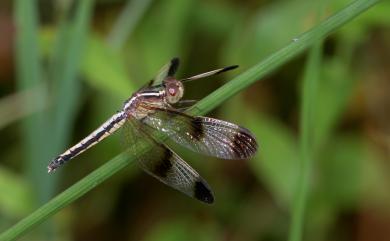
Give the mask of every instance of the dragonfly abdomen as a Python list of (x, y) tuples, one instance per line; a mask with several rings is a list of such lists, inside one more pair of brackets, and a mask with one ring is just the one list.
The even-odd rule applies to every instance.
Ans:
[(67, 150), (62, 154), (57, 157), (50, 162), (48, 166), (48, 171), (49, 173), (53, 171), (63, 164), (77, 156), (88, 149), (96, 144), (108, 136), (113, 133), (122, 126), (126, 119), (124, 112), (119, 112), (113, 116), (92, 133), (78, 143)]

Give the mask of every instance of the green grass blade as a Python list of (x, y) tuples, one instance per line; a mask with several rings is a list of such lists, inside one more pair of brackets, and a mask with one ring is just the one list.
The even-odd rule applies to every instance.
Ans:
[(106, 173), (111, 173), (111, 175), (126, 166), (130, 162), (126, 157), (126, 153), (122, 153), (111, 160), (69, 188), (35, 211), (30, 215), (2, 234), (1, 233), (0, 240), (2, 241), (15, 240), (52, 215), (53, 215), (66, 206), (102, 182), (108, 177)]
[[(380, 0), (359, 0), (354, 2), (307, 32), (298, 37), (298, 41), (291, 42), (285, 47), (250, 69), (237, 77), (208, 96), (201, 101), (192, 109), (192, 113), (199, 114), (203, 114), (211, 110), (219, 105), (224, 101), (272, 71), (328, 35), (333, 31), (339, 28), (378, 2)], [(19, 237), (60, 210), (64, 207), (80, 197), (100, 183), (107, 179), (128, 164), (135, 160), (134, 156), (127, 157), (126, 153), (122, 153), (97, 169), (38, 209), (15, 225), (0, 235), (0, 241), (13, 240)], [(150, 150), (152, 147), (141, 143), (138, 149), (140, 154)]]
[[(304, 72), (302, 84), (300, 120), (300, 161), (298, 177), (295, 190), (295, 199), (293, 204), (289, 234), (289, 241), (298, 241), (302, 240), (304, 227), (305, 213), (309, 192), (310, 194), (310, 182), (313, 158), (316, 147), (314, 145), (315, 140), (314, 136), (315, 130), (315, 113), (318, 94), (318, 84), (320, 79), (322, 56), (322, 41), (318, 41), (310, 50)], [(318, 2), (318, 10), (317, 19), (319, 19), (323, 11), (323, 2)]]
[[(197, 110), (193, 110), (194, 113), (205, 113), (211, 110), (234, 95), (268, 74), (305, 50), (311, 45), (324, 38), (340, 27), (372, 6), (381, 0), (358, 0), (353, 2), (349, 5), (320, 23), (310, 30), (298, 36), (283, 48), (268, 57), (263, 61), (243, 73), (232, 81), (229, 82), (202, 100), (197, 105)], [(208, 102), (214, 103), (211, 106)]]
[[(38, 18), (37, 1), (27, 1), (19, 0), (15, 2), (15, 20), (17, 29), (16, 42), (16, 59), (18, 91), (25, 91), (42, 85), (42, 68), (40, 58), (40, 52), (38, 46)], [(45, 190), (41, 189), (45, 182), (41, 174), (40, 165), (45, 158), (41, 150), (43, 150), (45, 145), (45, 141), (42, 135), (45, 125), (44, 123), (45, 119), (42, 112), (34, 114), (23, 121), (22, 126), (22, 139), (25, 150), (25, 170), (31, 183), (38, 188), (35, 193), (36, 197), (36, 204), (44, 202), (46, 194)], [(42, 99), (31, 99), (27, 104), (25, 108), (34, 108)], [(42, 91), (42, 98), (45, 100), (46, 92)]]
[(152, 0), (128, 0), (128, 1), (114, 25), (107, 39), (108, 43), (116, 50), (118, 50), (122, 48), (125, 42), (131, 34), (137, 25), (137, 24), (148, 8), (152, 2)]
[(300, 132), (301, 130), (300, 151), (300, 161), (301, 160), (300, 164), (297, 187), (297, 191), (294, 204), (292, 211), (292, 219), (290, 227), (289, 240), (292, 241), (297, 241), (302, 239), (302, 232), (304, 224), (304, 218), (305, 210), (309, 188), (311, 169), (311, 164), (313, 156), (313, 146), (309, 145), (313, 142), (313, 123), (313, 112), (316, 100), (317, 86), (319, 79), (320, 68), (322, 55), (322, 44), (318, 42), (311, 50), (309, 54), (303, 79), (302, 90)]
[[(48, 101), (41, 97), (45, 97), (43, 88), (38, 87), (25, 90), (9, 95), (0, 99), (0, 130), (17, 121), (26, 118), (34, 113), (44, 110), (48, 106)], [(31, 101), (32, 99), (37, 100), (32, 103)]]
[(69, 138), (68, 131), (71, 127), (76, 110), (80, 94), (81, 84), (78, 77), (78, 73), (81, 65), (81, 61), (87, 39), (92, 8), (94, 0), (78, 1), (77, 6), (73, 19), (63, 23), (59, 32), (58, 41), (55, 47), (56, 51), (53, 57), (53, 63), (51, 71), (55, 88), (57, 92), (54, 99), (55, 107), (53, 125), (54, 134), (50, 135), (55, 137), (54, 152), (60, 151), (66, 144)]

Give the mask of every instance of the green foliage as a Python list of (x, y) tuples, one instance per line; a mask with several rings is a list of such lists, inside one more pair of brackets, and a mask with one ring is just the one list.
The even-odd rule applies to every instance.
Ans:
[(5, 224), (6, 220), (10, 220), (14, 218), (19, 218), (27, 214), (32, 209), (31, 205), (32, 199), (31, 187), (27, 184), (23, 178), (14, 174), (3, 168), (0, 168), (0, 193), (5, 193), (8, 195), (0, 195), (0, 211), (5, 218), (0, 221), (0, 226), (5, 228)]
[[(17, 26), (23, 31), (19, 31), (19, 35), (16, 42), (17, 47), (16, 51), (18, 75), (18, 89), (21, 91), (41, 85), (43, 84), (42, 78), (43, 76), (40, 64), (40, 57), (38, 49), (37, 22), (37, 13), (35, 1), (23, 2), (25, 1), (15, 1), (15, 19)], [(23, 132), (24, 133), (23, 144), (26, 154), (26, 165), (25, 169), (31, 182), (35, 183), (39, 187), (43, 187), (47, 181), (41, 178), (42, 176), (40, 173), (39, 166), (45, 158), (45, 154), (40, 151), (45, 144), (42, 130), (44, 129), (44, 117), (42, 113), (36, 113), (36, 114), (25, 119), (22, 124)], [(37, 197), (38, 203), (42, 203), (49, 195), (46, 190), (37, 188)], [(34, 106), (38, 104), (34, 103), (31, 105)], [(35, 98), (32, 102), (36, 101)]]
[(200, 241), (211, 241), (216, 239), (216, 236), (210, 228), (210, 225), (204, 225), (200, 226), (196, 229), (193, 229), (193, 225), (199, 225), (192, 221), (192, 223), (187, 220), (176, 220), (172, 221), (168, 220), (169, 221), (157, 227), (144, 239), (147, 241), (179, 241), (184, 240), (195, 241), (199, 240)]
[[(263, 3), (253, 1), (243, 4), (230, 1), (146, 1), (130, 0), (121, 8), (117, 19), (105, 19), (106, 14), (98, 14), (103, 8), (94, 8), (97, 16), (93, 21), (97, 33), (88, 33), (93, 1), (77, 1), (73, 8), (65, 5), (64, 12), (58, 16), (58, 26), (39, 28), (36, 1), (15, 1), (15, 18), (18, 28), (16, 64), (19, 91), (15, 98), (3, 99), (0, 103), (0, 126), (4, 127), (35, 112), (23, 121), (22, 138), (24, 149), (10, 147), (5, 154), (10, 160), (19, 154), (26, 158), (24, 169), (28, 175), (17, 175), (8, 167), (9, 161), (0, 169), (0, 191), (8, 195), (0, 195), (1, 228), (5, 228), (35, 208), (38, 201), (45, 204), (0, 235), (0, 240), (16, 239), (98, 186), (99, 190), (86, 195), (73, 206), (60, 213), (46, 231), (56, 234), (56, 239), (68, 239), (71, 226), (78, 227), (77, 233), (83, 233), (84, 226), (96, 236), (105, 230), (115, 233), (127, 233), (130, 241), (139, 235), (145, 240), (214, 240), (219, 239), (244, 240), (285, 240), (289, 234), (291, 240), (329, 240), (338, 234), (334, 225), (344, 228), (338, 219), (341, 213), (355, 211), (360, 202), (374, 203), (385, 211), (390, 200), (389, 181), (382, 149), (374, 146), (362, 129), (354, 129), (356, 114), (362, 107), (359, 93), (366, 69), (356, 57), (357, 49), (365, 49), (374, 28), (388, 25), (390, 4), (385, 1), (366, 12), (378, 0), (358, 0), (345, 7), (350, 1), (336, 0), (327, 2), (324, 11), (326, 15), (342, 10), (317, 24), (318, 3), (300, 0)], [(183, 59), (179, 75), (196, 72), (214, 65), (240, 64), (241, 74), (199, 102), (190, 112), (194, 114), (205, 114), (228, 100), (228, 104), (221, 108), (227, 119), (241, 124), (255, 133), (260, 145), (258, 156), (247, 162), (211, 162), (209, 158), (185, 152), (185, 160), (200, 160), (204, 174), (216, 193), (217, 203), (211, 207), (204, 207), (173, 192), (159, 184), (147, 186), (131, 166), (127, 172), (119, 172), (136, 158), (126, 153), (118, 155), (49, 201), (61, 175), (66, 175), (65, 185), (79, 179), (88, 167), (97, 165), (118, 151), (117, 139), (111, 140), (80, 156), (79, 164), (68, 165), (65, 172), (59, 172), (51, 176), (45, 174), (45, 167), (50, 158), (61, 152), (70, 141), (74, 122), (78, 119), (74, 140), (81, 138), (121, 106), (121, 102), (154, 75), (161, 65), (175, 55)], [(132, 205), (139, 200), (143, 204), (129, 211), (121, 210), (120, 228), (116, 221), (109, 220), (123, 200)], [(199, 87), (198, 82), (188, 83), (187, 94), (199, 96), (203, 92), (205, 84), (214, 88), (217, 83), (203, 79)], [(20, 105), (26, 97), (31, 98), (30, 109), (22, 109), (21, 114), (9, 118), (5, 115)], [(322, 40), (324, 45), (312, 49), (305, 62), (295, 57)], [(124, 189), (124, 184), (136, 178), (143, 190)], [(101, 30), (107, 22), (114, 24), (105, 38)], [(266, 77), (265, 81), (242, 94), (238, 94), (257, 81)], [(139, 153), (150, 151), (150, 147), (139, 142)], [(370, 116), (366, 116), (358, 125), (365, 126)], [(295, 79), (302, 76), (304, 80), (296, 86)], [(99, 185), (117, 173), (107, 185)], [(24, 95), (37, 86), (32, 95)], [(326, 42), (325, 37), (337, 30)], [(44, 239), (38, 229), (38, 239)], [(160, 195), (166, 189), (169, 195)], [(109, 1), (99, 1), (103, 6)], [(300, 108), (297, 100), (303, 101)]]
[[(23, 123), (23, 138), (25, 150), (26, 169), (35, 192), (35, 205), (44, 203), (52, 196), (58, 176), (54, 177), (47, 175), (42, 175), (48, 162), (54, 155), (65, 147), (69, 140), (69, 130), (72, 125), (77, 107), (79, 93), (79, 83), (77, 77), (79, 70), (80, 60), (83, 53), (84, 41), (88, 33), (89, 20), (92, 1), (84, 1), (79, 4), (73, 20), (63, 19), (54, 44), (49, 66), (46, 72), (48, 76), (43, 75), (44, 70), (41, 60), (41, 54), (38, 42), (38, 16), (37, 5), (35, 1), (16, 1), (15, 12), (15, 18), (18, 24), (17, 46), (18, 86), (20, 90), (43, 88), (42, 97), (34, 99), (30, 102), (25, 102), (25, 108), (27, 109), (42, 105), (39, 101), (43, 100), (53, 103), (51, 111), (34, 113), (31, 117), (26, 118)], [(56, 91), (54, 96), (49, 95), (49, 87), (53, 86)], [(50, 85), (45, 81), (44, 77), (50, 77)]]
[(248, 115), (247, 119), (248, 127), (254, 131), (255, 135), (266, 141), (260, 141), (259, 161), (251, 162), (251, 164), (258, 177), (266, 184), (268, 188), (273, 194), (279, 204), (286, 207), (290, 207), (296, 188), (299, 166), (297, 165), (299, 158), (298, 148), (293, 133), (282, 124), (268, 116), (262, 115)]
[[(128, 77), (129, 73), (127, 72), (123, 54), (116, 52), (111, 48), (98, 36), (92, 36), (88, 41), (88, 47), (83, 64), (83, 72), (89, 84), (94, 87), (102, 91), (108, 91), (115, 95), (119, 95), (124, 98), (128, 97), (130, 93), (135, 91), (136, 89), (132, 84)], [(109, 60), (109, 63), (106, 61)]]

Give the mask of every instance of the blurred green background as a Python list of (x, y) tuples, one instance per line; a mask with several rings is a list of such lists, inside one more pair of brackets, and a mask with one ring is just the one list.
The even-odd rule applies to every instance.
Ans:
[[(280, 48), (324, 18), (348, 4), (349, 0), (314, 1), (306, 0), (208, 0), (132, 0), (68, 1), (64, 0), (18, 1), (0, 1), (0, 157), (0, 231), (5, 230), (87, 174), (122, 151), (121, 134), (116, 134), (76, 158), (52, 175), (46, 174), (48, 161), (87, 135), (122, 106), (123, 101), (153, 76), (172, 57), (180, 57), (182, 61), (177, 76), (184, 77), (228, 65), (239, 64), (239, 69), (222, 75), (186, 84), (186, 99), (201, 99), (230, 79), (249, 68)], [(22, 240), (225, 240), (287, 240), (291, 216), (291, 211), (300, 165), (300, 117), (302, 90), (307, 54), (302, 54), (207, 115), (237, 123), (253, 131), (260, 144), (260, 150), (253, 159), (245, 161), (226, 161), (195, 154), (183, 149), (177, 149), (181, 156), (199, 171), (213, 188), (216, 198), (214, 205), (205, 205), (165, 186), (132, 165), (115, 175), (26, 235)], [(305, 240), (390, 240), (390, 1), (383, 1), (323, 41), (317, 72), (318, 84), (314, 99), (311, 175), (304, 233)]]

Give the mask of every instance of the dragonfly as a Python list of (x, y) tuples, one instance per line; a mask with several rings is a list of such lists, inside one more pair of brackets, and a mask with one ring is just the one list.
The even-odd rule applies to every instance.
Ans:
[(55, 171), (56, 169), (98, 143), (118, 130), (123, 129), (129, 148), (134, 147), (137, 142), (141, 140), (151, 145), (151, 150), (136, 157), (137, 163), (144, 171), (169, 186), (193, 198), (209, 204), (214, 202), (214, 195), (208, 183), (188, 164), (163, 141), (157, 135), (162, 133), (175, 142), (195, 152), (223, 159), (248, 159), (256, 153), (258, 146), (255, 136), (247, 129), (232, 123), (208, 117), (190, 115), (184, 112), (182, 108), (176, 106), (187, 102), (182, 99), (184, 92), (184, 87), (183, 83), (194, 80), (215, 75), (237, 68), (238, 66), (230, 66), (210, 71), (179, 80), (174, 77), (179, 65), (179, 58), (174, 58), (163, 67), (154, 78), (132, 95), (129, 99), (124, 102), (122, 109), (115, 114), (89, 135), (49, 162), (48, 173)]

